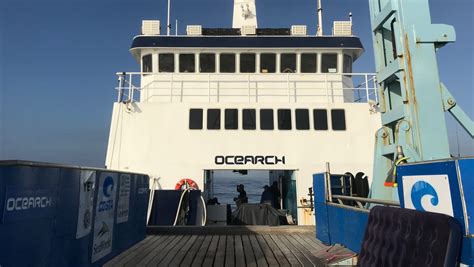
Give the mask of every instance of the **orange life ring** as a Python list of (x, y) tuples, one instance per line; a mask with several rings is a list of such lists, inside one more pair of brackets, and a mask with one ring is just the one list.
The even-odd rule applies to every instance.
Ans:
[(187, 178), (183, 178), (185, 179), (181, 179), (177, 184), (176, 183), (175, 190), (179, 190), (183, 189), (183, 186), (185, 186), (185, 188), (190, 188), (199, 189), (199, 188), (196, 182), (191, 179)]

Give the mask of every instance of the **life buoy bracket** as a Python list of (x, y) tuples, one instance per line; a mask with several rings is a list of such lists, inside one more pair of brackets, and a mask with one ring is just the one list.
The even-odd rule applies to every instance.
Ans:
[(193, 180), (189, 178), (183, 178), (185, 179), (181, 179), (175, 186), (175, 190), (182, 190), (184, 188), (190, 188), (199, 189), (199, 188), (196, 182)]

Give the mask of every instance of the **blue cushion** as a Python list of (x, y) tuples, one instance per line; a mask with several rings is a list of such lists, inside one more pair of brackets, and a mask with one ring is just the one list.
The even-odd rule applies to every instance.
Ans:
[(414, 266), (418, 267), (427, 266), (455, 266), (459, 255), (462, 234), (460, 225), (455, 219), (449, 216), (442, 214), (405, 209), (377, 206), (371, 209), (359, 257), (358, 266)]

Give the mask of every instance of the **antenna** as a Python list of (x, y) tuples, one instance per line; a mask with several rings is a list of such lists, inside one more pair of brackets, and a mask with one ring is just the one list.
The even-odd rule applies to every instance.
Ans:
[(317, 31), (316, 35), (319, 36), (323, 36), (323, 22), (322, 11), (323, 11), (322, 7), (321, 0), (317, 0), (317, 8), (318, 22)]
[(169, 37), (170, 33), (171, 26), (170, 21), (170, 1), (172, 0), (168, 0), (167, 13), (167, 34)]
[(178, 19), (176, 19), (175, 24), (175, 34), (177, 37), (178, 33)]

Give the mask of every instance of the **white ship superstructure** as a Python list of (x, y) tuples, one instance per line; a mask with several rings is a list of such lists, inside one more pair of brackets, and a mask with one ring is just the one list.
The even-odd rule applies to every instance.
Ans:
[(269, 184), (277, 180), (283, 192), (283, 206), (297, 218), (299, 224), (312, 224), (315, 220), (308, 209), (300, 208), (302, 199), (308, 199), (308, 188), (312, 187), (312, 174), (324, 171), (326, 162), (330, 162), (332, 173), (365, 172), (370, 178), (372, 173), (374, 134), (382, 125), (376, 106), (376, 82), (373, 74), (352, 72), (352, 63), (364, 53), (360, 39), (352, 35), (351, 21), (336, 22), (331, 36), (308, 36), (306, 26), (294, 25), (287, 29), (258, 29), (254, 1), (244, 1), (234, 9), (234, 28), (228, 29), (205, 28), (200, 25), (189, 25), (185, 36), (160, 35), (159, 21), (144, 21), (141, 35), (135, 37), (130, 51), (142, 67), (140, 72), (119, 73), (118, 99), (114, 104), (106, 163), (107, 168), (145, 173), (156, 180), (155, 187), (172, 190), (180, 179), (187, 178), (194, 180), (207, 198), (212, 196), (212, 184), (217, 170), (240, 171), (263, 170), (269, 172)]

